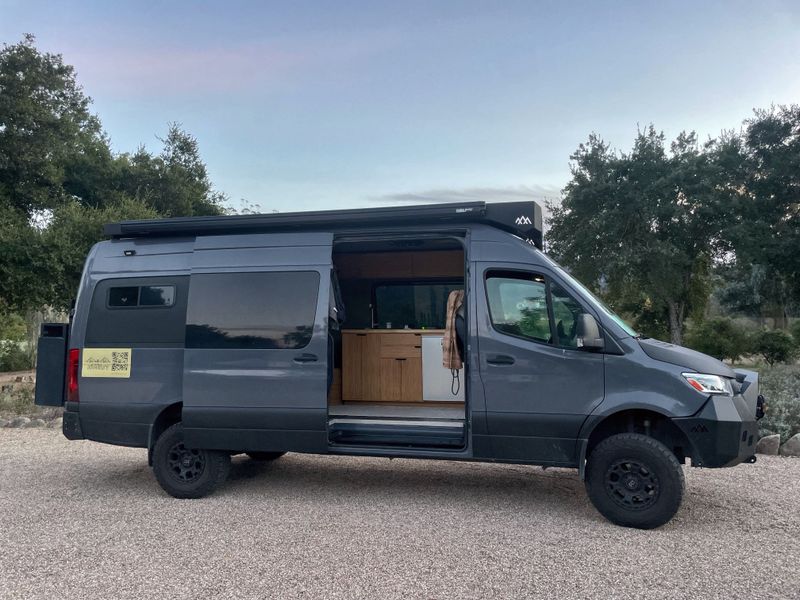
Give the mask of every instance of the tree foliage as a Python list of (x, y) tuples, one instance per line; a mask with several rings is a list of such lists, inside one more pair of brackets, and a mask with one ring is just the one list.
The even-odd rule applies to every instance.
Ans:
[(691, 310), (703, 310), (709, 293), (711, 262), (722, 249), (716, 236), (722, 216), (713, 176), (717, 168), (709, 145), (699, 146), (695, 133), (681, 133), (667, 150), (663, 135), (650, 126), (637, 134), (631, 153), (612, 152), (599, 137), (593, 136), (572, 155), (572, 179), (565, 188), (563, 202), (553, 210), (548, 238), (550, 251), (578, 277), (600, 291), (619, 309), (637, 307), (652, 314), (654, 319), (666, 322), (672, 342), (681, 343), (684, 323)]
[(798, 349), (794, 341), (790, 335), (784, 331), (780, 330), (762, 330), (755, 335), (754, 342), (754, 348), (756, 352), (762, 356), (767, 363), (771, 366), (777, 363), (787, 363), (795, 359), (798, 353)]
[(735, 309), (747, 308), (775, 318), (775, 325), (784, 329), (788, 324), (789, 308), (800, 300), (800, 178), (800, 104), (755, 111), (754, 117), (745, 121), (737, 148), (738, 169), (728, 171), (733, 174), (731, 181), (735, 186), (733, 217), (723, 234), (734, 248), (733, 264), (747, 287), (732, 287), (726, 298), (728, 305)]
[(176, 123), (170, 124), (159, 154), (152, 154), (142, 146), (132, 153), (114, 154), (98, 118), (90, 112), (91, 101), (76, 80), (73, 68), (65, 63), (60, 55), (40, 52), (29, 34), (19, 43), (0, 48), (0, 282), (0, 311), (25, 311), (45, 306), (68, 308), (76, 291), (85, 255), (93, 243), (102, 239), (102, 224), (123, 219), (222, 214), (225, 196), (213, 188), (195, 138)]
[(729, 318), (721, 317), (714, 317), (700, 322), (691, 328), (686, 337), (687, 346), (721, 360), (725, 359), (736, 361), (742, 356), (749, 353), (751, 349), (750, 337), (747, 330)]

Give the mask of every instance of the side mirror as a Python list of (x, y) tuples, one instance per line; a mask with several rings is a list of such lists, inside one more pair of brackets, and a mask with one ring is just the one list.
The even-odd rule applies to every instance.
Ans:
[(601, 351), (606, 347), (600, 331), (600, 328), (596, 320), (591, 314), (586, 313), (582, 313), (578, 316), (577, 327), (577, 348), (588, 351)]

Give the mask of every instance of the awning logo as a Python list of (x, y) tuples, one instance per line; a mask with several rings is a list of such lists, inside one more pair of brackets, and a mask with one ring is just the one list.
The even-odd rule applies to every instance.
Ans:
[(523, 215), (518, 217), (514, 222), (518, 225), (531, 225), (532, 223), (529, 217)]

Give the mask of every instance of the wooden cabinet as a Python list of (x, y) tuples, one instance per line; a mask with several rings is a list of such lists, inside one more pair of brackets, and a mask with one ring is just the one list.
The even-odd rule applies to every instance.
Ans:
[[(342, 362), (343, 402), (361, 401), (382, 402), (422, 402), (421, 330), (344, 330), (342, 337), (343, 351)], [(438, 330), (425, 330), (424, 333), (438, 333)]]

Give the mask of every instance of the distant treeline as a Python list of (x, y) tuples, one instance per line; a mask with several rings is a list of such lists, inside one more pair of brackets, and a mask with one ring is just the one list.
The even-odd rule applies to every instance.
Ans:
[(800, 306), (800, 104), (759, 110), (738, 129), (700, 143), (695, 133), (682, 133), (668, 145), (663, 134), (651, 126), (639, 131), (629, 152), (615, 151), (595, 134), (571, 156), (572, 177), (559, 204), (554, 206), (547, 240), (549, 253), (569, 268), (576, 277), (600, 293), (616, 310), (628, 316), (643, 333), (682, 344), (687, 319), (698, 326), (713, 312), (724, 315), (749, 317), (762, 327), (767, 322), (784, 331)]

